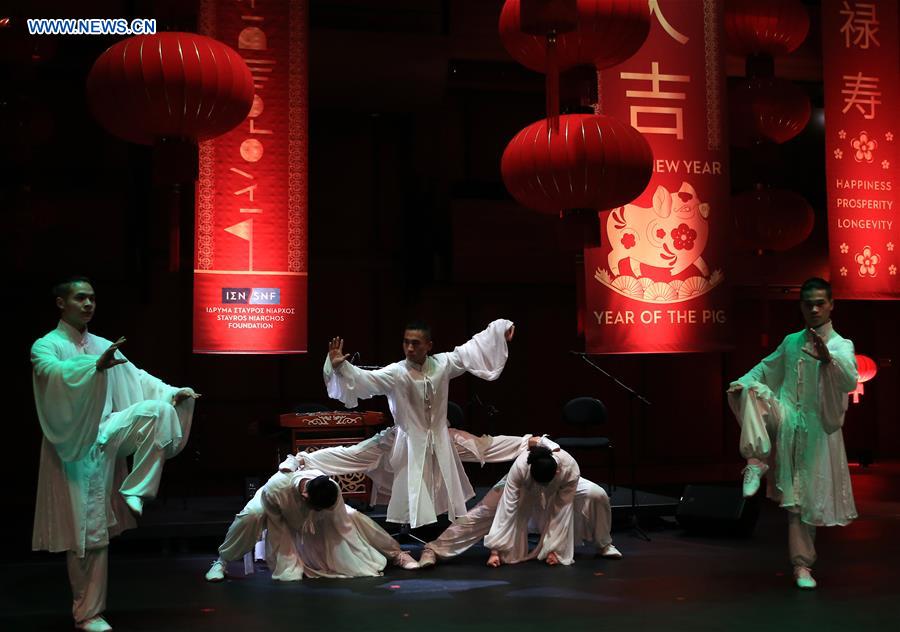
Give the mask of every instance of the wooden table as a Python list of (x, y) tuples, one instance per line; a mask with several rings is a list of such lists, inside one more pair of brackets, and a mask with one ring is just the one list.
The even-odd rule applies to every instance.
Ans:
[[(382, 412), (368, 411), (355, 412), (345, 411), (329, 411), (312, 413), (287, 413), (280, 416), (280, 426), (291, 430), (291, 448), (294, 454), (300, 451), (310, 452), (327, 447), (353, 445), (374, 435), (377, 428), (386, 424), (386, 417)], [(344, 499), (356, 499), (368, 503), (371, 493), (371, 480), (363, 473), (335, 476), (341, 487)]]

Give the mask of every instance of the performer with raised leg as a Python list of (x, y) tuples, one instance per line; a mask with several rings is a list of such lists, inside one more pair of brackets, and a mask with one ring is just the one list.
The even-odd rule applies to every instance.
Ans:
[(858, 377), (853, 344), (836, 333), (830, 320), (834, 305), (830, 284), (821, 278), (810, 278), (802, 284), (800, 306), (806, 328), (785, 338), (775, 351), (728, 388), (729, 403), (741, 426), (740, 451), (748, 463), (744, 470), (743, 495), (752, 496), (759, 490), (761, 478), (768, 474), (768, 495), (788, 511), (789, 554), (798, 588), (813, 589), (817, 585), (810, 572), (817, 556), (814, 544), (816, 528), (822, 526), (845, 526), (857, 517), (841, 429), (848, 403), (848, 394), (855, 389)]
[[(176, 455), (184, 446), (189, 434), (196, 394), (191, 388), (174, 388), (131, 364), (119, 350), (126, 340), (121, 337), (114, 343), (88, 332), (87, 326), (95, 314), (96, 296), (90, 280), (75, 276), (55, 286), (54, 297), (61, 316), (57, 327), (34, 343), (31, 350), (35, 404), (43, 433), (33, 538), (33, 550), (66, 551), (68, 572), (73, 595), (73, 614), (77, 628), (93, 632), (112, 629), (102, 616), (106, 606), (108, 539), (136, 525), (135, 516), (141, 516), (144, 502), (156, 496), (165, 460)], [(126, 457), (133, 455), (133, 464), (129, 472)]]

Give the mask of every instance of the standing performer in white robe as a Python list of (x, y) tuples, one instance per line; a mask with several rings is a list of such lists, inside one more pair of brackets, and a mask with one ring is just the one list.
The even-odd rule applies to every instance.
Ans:
[[(101, 615), (106, 605), (108, 539), (136, 525), (134, 515), (141, 515), (144, 501), (155, 498), (165, 460), (178, 454), (188, 439), (196, 395), (192, 389), (172, 387), (130, 364), (118, 350), (125, 341), (122, 337), (114, 343), (86, 331), (95, 309), (95, 293), (88, 279), (78, 277), (55, 287), (56, 303), (61, 311), (58, 327), (35, 342), (31, 351), (35, 404), (43, 433), (32, 550), (66, 551), (69, 578), (73, 594), (73, 615), (78, 629), (93, 631), (111, 630)], [(133, 466), (129, 473), (125, 457), (133, 454)]]
[(281, 581), (298, 581), (304, 577), (350, 578), (380, 576), (388, 561), (408, 571), (417, 568), (417, 564), (386, 531), (365, 515), (345, 505), (336, 482), (317, 470), (305, 469), (293, 473), (277, 472), (261, 490), (260, 500), (265, 512), (268, 530), (266, 542), (267, 562), (272, 572), (272, 578)]
[[(475, 507), (448, 528), (437, 539), (425, 545), (419, 561), (419, 568), (433, 566), (438, 558), (445, 559), (459, 555), (490, 534), (491, 556), (487, 564), (496, 568), (501, 562), (512, 563), (536, 557), (552, 565), (573, 563), (574, 542), (592, 541), (603, 558), (619, 559), (623, 556), (612, 543), (610, 534), (611, 512), (609, 498), (601, 486), (579, 476), (578, 466), (569, 454), (557, 448), (549, 448), (545, 439), (538, 447), (534, 445), (516, 459), (508, 475), (502, 478)], [(529, 524), (535, 524), (541, 531), (541, 543), (529, 554), (526, 549)], [(543, 461), (546, 483), (537, 483), (529, 459), (533, 454)], [(541, 463), (537, 467), (539, 479)]]
[[(206, 581), (219, 582), (226, 578), (228, 563), (239, 559), (254, 550), (266, 527), (266, 517), (261, 497), (261, 488), (234, 518), (218, 551), (219, 555), (205, 575)], [(461, 461), (480, 463), (510, 461), (529, 447), (540, 445), (557, 450), (559, 446), (547, 438), (528, 435), (520, 436), (476, 436), (458, 429), (449, 428), (450, 436), (455, 450)], [(378, 469), (384, 454), (389, 454), (397, 433), (397, 427), (392, 427), (351, 448), (339, 448), (337, 459), (343, 459), (341, 468), (345, 472), (351, 467), (360, 467), (359, 471), (372, 472), (381, 484), (373, 486), (373, 505), (386, 500), (389, 496), (391, 488), (390, 472)], [(279, 472), (290, 474), (299, 470), (309, 454), (302, 452), (295, 455), (290, 455), (279, 465)], [(348, 458), (361, 465), (347, 465)], [(349, 451), (351, 456), (340, 456)], [(327, 472), (334, 475), (339, 472)]]
[(831, 320), (833, 305), (830, 283), (814, 277), (806, 281), (801, 288), (801, 309), (807, 329), (787, 336), (775, 351), (737, 381), (731, 383), (728, 393), (729, 403), (741, 426), (740, 450), (747, 463), (744, 473), (743, 492), (748, 498), (758, 491), (761, 477), (774, 467), (774, 476), (768, 477), (768, 495), (789, 512), (789, 551), (797, 587), (808, 589), (817, 586), (810, 570), (816, 560), (814, 543), (816, 526), (845, 526), (857, 517), (841, 429), (848, 403), (848, 393), (855, 389), (858, 376), (853, 343), (834, 332)]
[(349, 448), (331, 448), (301, 455), (307, 466), (335, 474), (366, 471), (374, 481), (376, 490), (390, 486), (387, 521), (414, 527), (435, 523), (438, 515), (447, 512), (451, 522), (466, 513), (465, 501), (475, 495), (454, 445), (447, 419), (449, 381), (467, 372), (487, 380), (494, 380), (501, 374), (507, 359), (507, 343), (515, 335), (512, 321), (499, 319), (452, 352), (428, 355), (433, 346), (429, 327), (422, 323), (411, 323), (404, 331), (403, 348), (407, 359), (373, 371), (359, 369), (347, 361), (341, 337), (332, 340), (323, 370), (329, 396), (352, 408), (362, 399), (385, 394), (396, 425), (376, 437)]

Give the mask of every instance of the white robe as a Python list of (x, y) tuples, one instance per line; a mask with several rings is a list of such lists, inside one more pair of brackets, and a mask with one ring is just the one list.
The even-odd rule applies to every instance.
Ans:
[[(468, 372), (488, 381), (498, 378), (507, 360), (506, 332), (512, 325), (511, 321), (499, 319), (452, 352), (428, 356), (424, 364), (420, 366), (406, 360), (372, 371), (362, 370), (345, 361), (336, 372), (327, 357), (323, 371), (329, 396), (340, 401), (349, 408), (356, 407), (358, 400), (386, 394), (396, 429), (389, 429), (390, 455), (380, 470), (390, 472), (391, 489), (387, 520), (416, 527), (436, 522), (438, 514), (447, 512), (451, 521), (466, 513), (465, 501), (475, 495), (450, 436), (446, 414), (450, 379)], [(317, 467), (315, 452), (310, 465)]]
[[(535, 482), (530, 475), (530, 467), (527, 462), (528, 452), (517, 457), (510, 470), (489, 533), (484, 539), (485, 547), (498, 552), (503, 563), (512, 564), (531, 559), (544, 560), (553, 551), (562, 565), (571, 565), (574, 559), (575, 526), (574, 503), (579, 486), (580, 470), (574, 459), (564, 449), (551, 453), (557, 463), (557, 473), (546, 486)], [(529, 523), (540, 535), (539, 543), (529, 553), (528, 542)], [(608, 535), (599, 539), (598, 544), (604, 545), (609, 543)], [(582, 539), (587, 534), (579, 534)]]
[[(31, 350), (35, 403), (43, 434), (32, 546), (33, 550), (72, 551), (83, 557), (85, 549), (106, 547), (111, 537), (137, 524), (117, 489), (128, 473), (126, 459), (114, 457), (117, 447), (111, 444), (127, 421), (125, 411), (148, 401), (169, 404), (178, 389), (127, 363), (102, 371), (95, 370), (98, 357), (113, 343), (87, 331), (83, 334), (61, 320), (57, 328), (36, 341)], [(159, 418), (155, 432), (156, 444), (169, 459), (183, 448), (190, 431), (194, 402), (189, 397), (175, 409), (177, 414), (166, 417), (167, 425)], [(117, 351), (116, 358), (125, 358)]]
[(291, 473), (277, 472), (261, 490), (261, 501), (266, 514), (267, 533), (266, 538), (267, 561), (274, 580), (287, 581), (298, 581), (305, 577), (345, 578), (379, 576), (389, 560), (395, 558), (402, 552), (397, 542), (371, 519), (345, 504), (339, 491), (334, 508), (314, 511), (301, 496), (300, 483), (324, 474), (311, 468)]
[(824, 364), (804, 352), (802, 348), (812, 349), (805, 330), (788, 335), (774, 352), (734, 383), (729, 390), (729, 404), (742, 426), (741, 453), (748, 458), (768, 459), (774, 468), (774, 476), (768, 476), (768, 495), (790, 511), (799, 513), (803, 522), (816, 526), (846, 525), (857, 516), (841, 429), (848, 404), (848, 393), (855, 389), (858, 375), (853, 344), (836, 333), (829, 322), (817, 329), (830, 351), (832, 362)]

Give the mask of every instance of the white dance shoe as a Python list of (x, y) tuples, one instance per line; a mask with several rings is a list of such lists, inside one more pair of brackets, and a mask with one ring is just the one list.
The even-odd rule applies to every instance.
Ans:
[(206, 581), (211, 582), (222, 582), (226, 577), (226, 568), (225, 563), (221, 560), (216, 560), (207, 572), (205, 576)]
[(102, 616), (96, 616), (80, 622), (76, 622), (75, 628), (87, 632), (107, 632), (112, 630), (112, 628), (105, 620)]
[(601, 557), (609, 559), (622, 559), (623, 555), (613, 544), (609, 544), (602, 548), (599, 553)]
[(816, 588), (817, 584), (816, 580), (812, 577), (810, 568), (803, 566), (794, 566), (794, 575), (797, 587), (806, 590), (811, 590)]
[(748, 498), (754, 496), (759, 489), (762, 476), (764, 476), (769, 469), (767, 465), (763, 464), (758, 465), (752, 464), (748, 464), (743, 471), (743, 497)]

